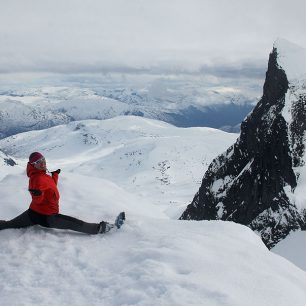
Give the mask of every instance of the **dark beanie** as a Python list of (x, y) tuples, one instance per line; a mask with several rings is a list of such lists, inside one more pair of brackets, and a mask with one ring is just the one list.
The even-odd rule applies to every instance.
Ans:
[(29, 157), (29, 161), (31, 164), (34, 163), (40, 159), (44, 157), (41, 153), (37, 152), (33, 152)]

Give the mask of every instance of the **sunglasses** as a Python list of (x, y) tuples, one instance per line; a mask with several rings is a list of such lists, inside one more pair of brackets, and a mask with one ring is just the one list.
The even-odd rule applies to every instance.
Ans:
[(32, 162), (32, 165), (36, 165), (40, 163), (45, 162), (45, 158), (43, 157), (34, 162)]

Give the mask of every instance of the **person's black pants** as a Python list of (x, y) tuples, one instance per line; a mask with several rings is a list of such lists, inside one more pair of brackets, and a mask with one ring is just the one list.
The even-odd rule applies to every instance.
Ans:
[(31, 226), (36, 225), (40, 225), (44, 227), (54, 228), (59, 229), (67, 229), (88, 234), (97, 234), (99, 231), (100, 224), (96, 223), (88, 223), (78, 219), (65, 215), (60, 214), (52, 215), (43, 215), (36, 212), (30, 209), (29, 209), (20, 215), (13, 219), (9, 221), (0, 221), (0, 230), (12, 228), (22, 228)]

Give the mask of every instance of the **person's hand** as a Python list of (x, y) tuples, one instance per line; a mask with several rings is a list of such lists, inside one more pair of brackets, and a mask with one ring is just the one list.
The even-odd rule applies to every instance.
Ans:
[(58, 169), (55, 171), (50, 172), (53, 174), (55, 173), (59, 174), (61, 171), (61, 169)]

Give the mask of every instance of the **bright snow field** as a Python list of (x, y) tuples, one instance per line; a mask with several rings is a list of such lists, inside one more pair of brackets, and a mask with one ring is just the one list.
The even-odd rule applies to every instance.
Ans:
[(9, 219), (27, 209), (30, 199), (27, 189), (27, 178), (24, 171), (28, 154), (32, 151), (38, 150), (44, 153), (51, 169), (61, 168), (59, 187), (61, 195), (61, 212), (92, 222), (99, 222), (103, 219), (112, 221), (119, 211), (126, 210), (127, 220), (123, 228), (105, 235), (89, 236), (77, 233), (35, 227), (26, 229), (5, 230), (0, 232), (0, 305), (102, 305), (106, 306), (133, 305), (272, 305), (301, 305), (305, 302), (306, 273), (287, 260), (268, 251), (258, 236), (246, 227), (234, 223), (218, 221), (179, 221), (175, 219), (199, 186), (203, 174), (211, 160), (234, 142), (237, 136), (216, 130), (203, 128), (181, 129), (157, 121), (132, 117), (120, 117), (104, 121), (83, 121), (42, 131), (29, 132), (1, 140), (0, 146), (18, 161), (19, 166), (11, 167), (0, 164), (1, 218)]

